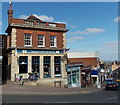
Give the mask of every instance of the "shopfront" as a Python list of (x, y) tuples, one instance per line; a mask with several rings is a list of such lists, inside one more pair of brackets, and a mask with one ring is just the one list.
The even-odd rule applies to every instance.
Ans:
[(23, 78), (25, 79), (29, 77), (29, 73), (33, 72), (37, 72), (39, 81), (45, 80), (45, 82), (51, 82), (52, 87), (54, 85), (54, 81), (62, 81), (63, 84), (67, 84), (66, 81), (67, 83), (67, 78), (65, 78), (65, 74), (67, 74), (66, 70), (65, 69), (65, 61), (62, 60), (62, 58), (64, 55), (63, 51), (48, 51), (32, 50), (17, 50), (19, 49), (15, 50), (18, 52), (14, 52), (14, 53), (11, 57), (14, 63), (14, 67), (12, 67), (12, 71), (14, 71), (15, 72), (11, 72), (12, 79), (14, 82), (15, 78), (14, 77), (18, 74), (22, 74)]
[(91, 67), (82, 67), (81, 70), (81, 79), (82, 87), (86, 87), (90, 85), (91, 85)]
[(81, 64), (69, 64), (66, 66), (68, 77), (68, 88), (79, 87), (81, 87), (81, 69), (80, 68)]

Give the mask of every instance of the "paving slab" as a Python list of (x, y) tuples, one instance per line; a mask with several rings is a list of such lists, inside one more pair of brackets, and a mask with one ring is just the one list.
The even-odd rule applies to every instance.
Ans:
[(98, 89), (95, 87), (77, 88), (67, 88), (59, 87), (45, 86), (41, 85), (35, 86), (19, 85), (14, 83), (14, 82), (9, 81), (8, 83), (7, 81), (7, 84), (2, 85), (2, 94), (12, 94), (10, 95), (14, 94), (23, 95), (21, 94), (28, 95), (34, 95), (32, 94), (41, 95), (39, 94), (43, 95), (47, 95), (51, 94), (49, 95), (53, 94), (51, 95), (60, 94), (85, 94), (98, 91), (101, 89)]

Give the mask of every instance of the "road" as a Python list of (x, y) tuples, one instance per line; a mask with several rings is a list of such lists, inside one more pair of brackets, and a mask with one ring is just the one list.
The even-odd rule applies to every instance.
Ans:
[(82, 94), (61, 95), (3, 95), (2, 100), (3, 98), (3, 103), (118, 103), (118, 91), (110, 90), (101, 90), (99, 91), (90, 93)]

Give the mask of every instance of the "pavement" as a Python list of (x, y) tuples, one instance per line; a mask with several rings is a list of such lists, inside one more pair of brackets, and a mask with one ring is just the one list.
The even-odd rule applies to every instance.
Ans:
[(58, 87), (46, 86), (40, 85), (36, 86), (20, 85), (13, 83), (15, 82), (8, 81), (7, 84), (1, 85), (0, 88), (2, 88), (2, 92), (0, 92), (0, 94), (5, 95), (53, 95), (60, 94), (58, 95), (68, 94), (66, 95), (71, 94), (88, 94), (92, 92), (96, 92), (102, 90), (102, 88), (100, 89), (97, 88), (92, 86), (91, 87), (79, 88), (64, 88)]

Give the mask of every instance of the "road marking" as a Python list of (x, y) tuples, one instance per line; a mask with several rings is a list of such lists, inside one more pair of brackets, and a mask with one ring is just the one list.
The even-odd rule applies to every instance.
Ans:
[(118, 98), (116, 97), (110, 97), (112, 98), (103, 99), (106, 100), (110, 100)]
[(71, 103), (69, 102), (48, 102), (44, 104), (55, 103)]
[(85, 94), (94, 92), (98, 92), (102, 89), (96, 89), (95, 90), (87, 91), (84, 90), (82, 91), (79, 92)]

